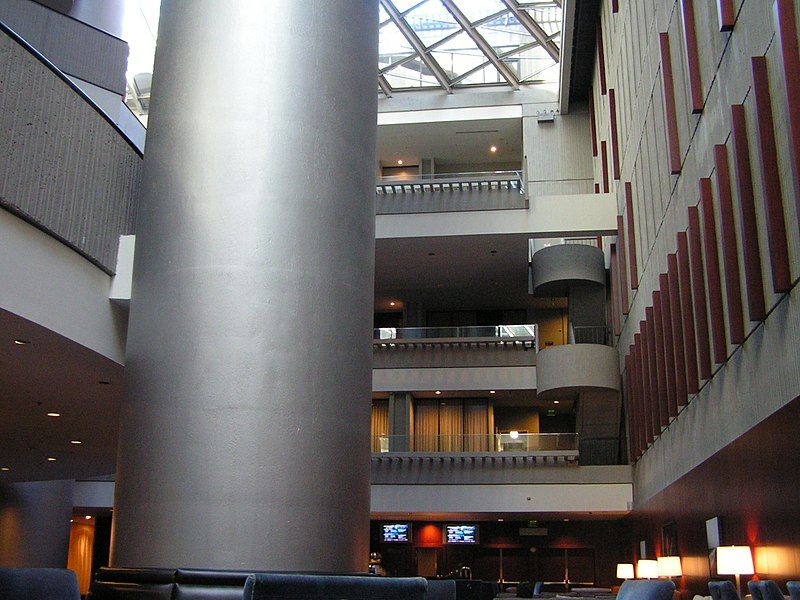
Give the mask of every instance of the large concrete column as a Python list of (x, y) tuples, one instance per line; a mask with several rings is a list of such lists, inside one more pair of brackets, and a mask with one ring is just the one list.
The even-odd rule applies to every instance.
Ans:
[(53, 568), (65, 568), (67, 563), (71, 516), (73, 507), (73, 480), (56, 480), (19, 483), (0, 485), (0, 567)]
[(374, 251), (374, 165), (376, 128), (377, 0), (272, 0), (165, 0), (162, 5), (142, 191), (140, 198), (126, 368), (126, 400), (122, 409), (111, 560), (115, 566), (139, 566), (346, 571), (365, 570), (368, 558), (371, 357)]

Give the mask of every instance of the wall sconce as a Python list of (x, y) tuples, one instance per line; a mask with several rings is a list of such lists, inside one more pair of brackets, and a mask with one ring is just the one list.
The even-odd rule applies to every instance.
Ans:
[(665, 556), (657, 558), (658, 573), (659, 577), (664, 577), (669, 578), (682, 576), (682, 571), (681, 560), (679, 556)]
[(717, 575), (735, 575), (737, 592), (741, 592), (740, 579), (740, 574), (754, 574), (754, 568), (750, 546), (719, 546), (717, 549)]
[(617, 563), (616, 578), (625, 580), (634, 578), (634, 567), (632, 563)]
[(659, 574), (658, 569), (658, 564), (656, 560), (642, 559), (637, 562), (637, 579), (651, 579), (658, 578)]

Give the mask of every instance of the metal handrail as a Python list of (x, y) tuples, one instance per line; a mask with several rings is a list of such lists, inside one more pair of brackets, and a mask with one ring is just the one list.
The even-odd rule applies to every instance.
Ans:
[(468, 326), (446, 327), (421, 327), (399, 328), (377, 328), (373, 330), (373, 342), (383, 342), (395, 340), (408, 340), (419, 341), (439, 339), (495, 339), (499, 340), (533, 342), (536, 338), (537, 328), (536, 324), (523, 324), (519, 325)]
[(404, 186), (410, 186), (413, 190), (414, 186), (463, 186), (467, 185), (501, 183), (515, 184), (521, 194), (525, 194), (525, 184), (523, 171), (517, 170), (503, 170), (499, 171), (456, 173), (415, 174), (386, 176), (378, 177), (376, 181), (376, 188), (380, 188), (384, 191), (388, 188), (395, 192), (398, 187), (404, 190)]

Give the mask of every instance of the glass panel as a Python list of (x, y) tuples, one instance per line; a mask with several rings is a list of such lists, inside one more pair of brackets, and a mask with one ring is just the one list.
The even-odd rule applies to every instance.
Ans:
[(491, 63), (487, 63), (484, 67), (470, 74), (470, 75), (459, 81), (457, 85), (491, 84), (505, 84), (506, 80), (503, 77)]
[(456, 3), (465, 16), (473, 23), (478, 20), (501, 11), (507, 8), (501, 0), (458, 0)]
[(562, 12), (561, 8), (554, 6), (549, 7), (531, 8), (526, 11), (540, 26), (549, 36), (561, 30), (562, 22)]
[(381, 27), (379, 34), (379, 61), (378, 68), (382, 69), (416, 53), (408, 41), (395, 24), (391, 22)]
[(435, 77), (424, 63), (417, 56), (415, 58), (386, 72), (385, 77), (392, 88), (408, 88), (434, 86), (439, 88), (439, 84)]
[(416, 5), (425, 1), (423, 0), (392, 0), (392, 3), (398, 11), (398, 12), (402, 13), (410, 9)]
[(380, 6), (379, 7), (379, 23), (383, 23), (389, 19), (389, 15), (386, 12), (382, 5)]
[(450, 13), (439, 0), (429, 0), (411, 11), (406, 15), (405, 20), (414, 31), (426, 47), (430, 46), (450, 34), (460, 29), (460, 27)]
[(558, 65), (541, 46), (536, 46), (502, 59), (515, 73), (520, 81), (532, 81), (536, 80), (553, 81), (558, 81), (558, 68), (554, 70), (550, 68)]
[(478, 27), (477, 30), (493, 48), (498, 55), (508, 52), (535, 41), (533, 37), (512, 14), (508, 13), (500, 17), (484, 24)]
[(465, 31), (431, 52), (435, 59), (451, 79), (467, 72), (485, 63), (487, 58)]

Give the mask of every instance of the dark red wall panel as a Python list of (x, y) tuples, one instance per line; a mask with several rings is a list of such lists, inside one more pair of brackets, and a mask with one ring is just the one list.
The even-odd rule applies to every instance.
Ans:
[[(662, 331), (664, 342), (665, 361), (667, 384), (667, 406), (670, 419), (676, 417), (678, 411), (675, 354), (674, 348), (675, 342), (672, 326), (672, 313), (668, 275), (665, 273), (659, 275), (662, 321)], [(682, 343), (679, 339), (678, 342)]]
[(608, 162), (608, 158), (607, 143), (604, 139), (601, 142), (601, 165), (602, 171), (601, 175), (602, 181), (602, 189), (603, 193), (609, 193), (609, 183)]
[(722, 32), (729, 31), (733, 29), (735, 22), (735, 17), (734, 4), (733, 0), (717, 0), (719, 23), (719, 30)]
[(643, 451), (648, 447), (650, 440), (648, 422), (649, 424), (649, 416), (646, 398), (644, 390), (642, 375), (643, 369), (642, 346), (640, 333), (634, 334), (634, 364), (635, 368), (634, 377), (640, 415), (640, 441)]
[(626, 255), (625, 249), (624, 226), (622, 216), (617, 215), (617, 250), (619, 270), (620, 297), (623, 314), (629, 314), (630, 310), (629, 299), (629, 292)]
[(686, 364), (686, 385), (688, 394), (698, 394), (699, 388), (695, 326), (695, 321), (693, 313), (692, 289), (690, 276), (691, 270), (688, 245), (688, 237), (686, 232), (677, 232), (677, 267), (679, 286), (681, 313), (683, 321), (684, 349)]
[(627, 222), (627, 231), (628, 255), (630, 270), (630, 281), (632, 289), (638, 289), (638, 270), (636, 248), (636, 243), (635, 226), (633, 205), (632, 188), (631, 182), (625, 182), (625, 207)]
[(619, 10), (619, 4), (618, 0), (611, 0), (611, 3), (612, 13), (617, 13)]
[(643, 425), (645, 432), (645, 438), (648, 444), (652, 443), (654, 436), (652, 429), (652, 415), (653, 407), (651, 401), (652, 396), (649, 387), (649, 365), (647, 357), (647, 336), (644, 321), (640, 321), (640, 332), (635, 335), (638, 353), (640, 371), (641, 393), (644, 409), (644, 421)]
[(727, 147), (723, 144), (714, 145), (714, 158), (716, 174), (717, 189), (720, 211), (720, 222), (727, 305), (729, 331), (731, 343), (735, 345), (741, 344), (744, 340), (744, 324), (736, 230), (730, 178), (730, 171), (727, 151)]
[(789, 123), (789, 136), (795, 203), (797, 214), (800, 215), (800, 75), (800, 50), (798, 46), (798, 39), (794, 0), (776, 0), (776, 17), (778, 34), (777, 38), (782, 59), (787, 100)]
[(624, 359), (625, 365), (624, 383), (625, 395), (625, 409), (628, 426), (628, 440), (629, 458), (631, 463), (635, 462), (638, 457), (636, 438), (636, 424), (634, 416), (635, 410), (633, 407), (633, 402), (631, 390), (632, 364), (632, 358), (631, 354), (627, 354)]
[(681, 0), (682, 19), (686, 57), (692, 113), (696, 114), (702, 112), (704, 104), (703, 99), (703, 92), (701, 78), (693, 0)]
[(601, 94), (606, 96), (607, 92), (606, 74), (605, 61), (604, 46), (603, 33), (600, 19), (598, 19), (596, 30), (596, 38), (598, 62), (600, 85), (601, 83)]
[(662, 79), (662, 88), (665, 110), (665, 123), (670, 170), (670, 174), (678, 174), (681, 170), (681, 163), (680, 146), (677, 122), (677, 115), (675, 99), (673, 73), (671, 62), (669, 33), (663, 32), (659, 34)]
[(652, 305), (645, 309), (646, 318), (645, 325), (647, 348), (648, 368), (650, 401), (652, 406), (651, 415), (651, 429), (654, 437), (659, 435), (661, 431), (660, 423), (659, 390), (656, 351), (656, 343), (654, 321), (654, 311)]
[(619, 336), (621, 332), (621, 305), (619, 300), (618, 265), (618, 259), (616, 249), (616, 244), (610, 244), (610, 260), (611, 266), (610, 271), (612, 302), (612, 325), (615, 335)]
[(703, 218), (703, 237), (704, 259), (708, 289), (708, 300), (710, 319), (711, 338), (713, 342), (713, 361), (719, 364), (726, 362), (727, 352), (720, 272), (712, 189), (710, 179), (703, 178), (699, 180), (701, 198), (700, 202)]
[(761, 180), (767, 230), (773, 289), (775, 293), (786, 293), (791, 287), (791, 280), (782, 193), (778, 164), (771, 96), (766, 58), (762, 56), (751, 58), (756, 120), (758, 131)]
[(667, 258), (668, 262), (668, 284), (671, 312), (670, 310), (673, 341), (673, 348), (675, 367), (676, 386), (675, 391), (677, 407), (687, 404), (686, 363), (685, 357), (683, 323), (678, 277), (678, 266), (676, 254), (669, 254)]
[(599, 183), (595, 183), (594, 186), (594, 193), (596, 194), (600, 194), (601, 192)]
[(689, 258), (691, 273), (692, 297), (697, 335), (697, 343), (699, 374), (700, 378), (707, 380), (711, 378), (711, 362), (709, 328), (707, 313), (706, 294), (700, 227), (700, 219), (697, 207), (691, 206), (688, 210), (688, 217), (689, 227), (688, 232)]
[(741, 225), (745, 273), (745, 286), (748, 304), (748, 313), (750, 321), (762, 321), (766, 316), (766, 311), (755, 205), (753, 190), (749, 144), (747, 134), (745, 107), (741, 104), (731, 105), (734, 163), (736, 175), (740, 221)]
[(657, 369), (658, 387), (659, 421), (662, 429), (669, 424), (669, 396), (666, 360), (661, 295), (661, 291), (654, 291), (652, 295), (653, 305), (653, 318), (656, 364)]
[(590, 128), (592, 147), (592, 157), (598, 157), (597, 134), (595, 108), (593, 90), (590, 88), (589, 99), (590, 97), (589, 106)]
[(620, 179), (620, 154), (618, 134), (617, 112), (615, 91), (612, 87), (608, 92), (609, 98), (610, 128), (612, 152), (612, 169), (613, 177), (616, 181)]

